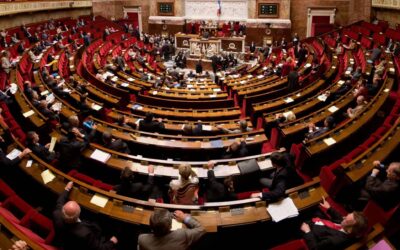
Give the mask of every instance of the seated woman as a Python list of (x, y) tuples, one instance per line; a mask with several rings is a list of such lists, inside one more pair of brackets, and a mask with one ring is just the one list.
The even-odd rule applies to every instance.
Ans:
[(197, 204), (198, 196), (197, 191), (198, 193), (198, 186), (199, 180), (196, 173), (194, 172), (189, 164), (181, 164), (179, 167), (179, 173), (180, 177), (176, 180), (171, 180), (170, 185), (169, 183), (170, 188), (169, 192), (170, 198), (170, 202), (176, 204), (181, 204), (190, 205)]

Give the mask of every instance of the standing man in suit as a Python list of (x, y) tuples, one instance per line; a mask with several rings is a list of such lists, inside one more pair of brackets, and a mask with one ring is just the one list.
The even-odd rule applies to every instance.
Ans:
[(250, 47), (251, 48), (249, 48), (251, 53), (255, 53), (256, 49), (256, 47), (254, 41), (252, 41)]
[(292, 91), (298, 86), (299, 82), (299, 75), (297, 71), (297, 67), (296, 67), (291, 71), (290, 71), (287, 77), (288, 81), (288, 91)]
[(195, 67), (196, 71), (197, 74), (201, 75), (203, 70), (202, 64), (201, 60), (199, 60)]
[(361, 192), (361, 199), (368, 201), (370, 199), (372, 199), (378, 203), (383, 209), (387, 210), (395, 206), (399, 203), (400, 198), (400, 162), (392, 162), (387, 168), (379, 161), (373, 161), (374, 168), (371, 173), (367, 178), (366, 182), (365, 187)]
[(80, 216), (81, 209), (77, 202), (67, 200), (73, 186), (73, 182), (69, 182), (59, 197), (56, 204), (56, 208), (53, 212), (53, 221), (56, 233), (56, 242), (62, 245), (64, 250), (109, 250), (114, 249), (114, 246), (118, 243), (118, 239), (114, 235), (107, 241), (102, 235), (101, 229), (98, 225), (89, 222), (81, 221)]
[(324, 199), (320, 206), (326, 209), (331, 218), (330, 220), (323, 219), (316, 217), (309, 222), (301, 224), (301, 230), (304, 234), (303, 236), (310, 250), (344, 249), (345, 248), (358, 238), (363, 236), (366, 232), (368, 228), (367, 220), (362, 213), (358, 212), (349, 213), (344, 217), (332, 208), (328, 202)]
[[(205, 233), (205, 231), (201, 224), (195, 219), (179, 210), (176, 210), (172, 215), (167, 209), (156, 209), (150, 218), (150, 227), (153, 233), (149, 234), (140, 234), (138, 240), (138, 250), (168, 250), (172, 249), (177, 250), (185, 250), (189, 248), (199, 240)], [(172, 221), (174, 217), (177, 221), (185, 224), (186, 228), (182, 228), (171, 232)]]

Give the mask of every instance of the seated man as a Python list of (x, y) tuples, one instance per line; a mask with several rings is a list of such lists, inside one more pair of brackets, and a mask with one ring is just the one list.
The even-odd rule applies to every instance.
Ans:
[(127, 143), (126, 143), (120, 139), (116, 139), (112, 137), (112, 135), (110, 131), (104, 131), (102, 135), (102, 146), (109, 149), (119, 152), (127, 154), (130, 154), (130, 151), (128, 146)]
[(253, 193), (251, 196), (252, 198), (259, 197), (269, 202), (275, 202), (284, 197), (286, 190), (292, 187), (302, 184), (302, 181), (293, 167), (291, 162), (290, 155), (286, 155), (280, 152), (275, 152), (271, 154), (270, 158), (272, 165), (275, 169), (275, 171), (270, 178), (264, 178), (260, 179), (260, 183), (265, 187), (269, 189), (267, 192), (257, 193)]
[(308, 245), (309, 249), (323, 250), (328, 249), (344, 249), (366, 233), (368, 226), (367, 220), (362, 213), (358, 212), (349, 213), (344, 217), (332, 208), (328, 202), (324, 199), (320, 206), (326, 209), (331, 218), (330, 220), (321, 219), (317, 217), (312, 219), (312, 221), (301, 224), (301, 231), (304, 232), (303, 237)]
[(40, 138), (38, 134), (37, 133), (33, 131), (29, 131), (27, 134), (27, 147), (31, 149), (33, 153), (43, 160), (47, 162), (51, 162), (57, 158), (57, 157), (54, 151), (52, 152), (49, 151), (50, 143), (45, 144), (47, 145), (42, 145), (38, 142), (40, 142)]
[(207, 172), (207, 180), (208, 182), (206, 186), (206, 200), (209, 202), (216, 202), (227, 201), (236, 200), (237, 196), (234, 191), (232, 178), (228, 177), (224, 179), (224, 184), (218, 182), (215, 176), (213, 169), (215, 165), (215, 162), (211, 161), (209, 161), (207, 167), (208, 171)]
[[(188, 215), (179, 210), (175, 211), (172, 215), (168, 210), (160, 208), (162, 209), (155, 209), (150, 218), (150, 227), (153, 233), (149, 234), (140, 234), (138, 240), (138, 250), (168, 250), (172, 249), (177, 250), (183, 250), (188, 249), (195, 243), (205, 234), (205, 230), (200, 223)], [(172, 221), (173, 218), (180, 222), (185, 224), (186, 228), (182, 228), (175, 231), (171, 231)]]
[(244, 138), (241, 138), (240, 143), (236, 141), (235, 141), (230, 145), (227, 148), (223, 153), (222, 157), (223, 159), (236, 158), (244, 157), (248, 155), (249, 153), (249, 152), (247, 148), (246, 143)]
[(216, 126), (225, 133), (233, 134), (236, 133), (242, 133), (249, 132), (253, 130), (252, 128), (248, 127), (248, 125), (246, 120), (240, 120), (239, 123), (239, 128), (232, 130), (226, 129), (220, 125)]
[(133, 171), (129, 167), (125, 167), (122, 171), (120, 177), (121, 183), (115, 186), (113, 190), (116, 190), (117, 194), (135, 198), (138, 199), (147, 200), (151, 194), (154, 186), (154, 168), (151, 164), (148, 167), (148, 176), (146, 185), (142, 183), (135, 180), (135, 175)]
[(69, 194), (73, 186), (73, 182), (69, 182), (57, 200), (56, 208), (53, 212), (53, 221), (56, 234), (56, 244), (60, 244), (65, 250), (86, 249), (94, 249), (109, 250), (113, 249), (118, 242), (117, 238), (113, 236), (107, 241), (102, 235), (101, 228), (97, 225), (93, 223), (89, 223), (81, 220), (80, 215), (81, 209), (77, 202), (73, 201), (69, 201), (67, 202)]
[(147, 111), (145, 118), (139, 122), (139, 130), (147, 132), (152, 132), (152, 133), (156, 132), (160, 132), (159, 133), (163, 131), (165, 127), (164, 123), (163, 123), (161, 118), (158, 119), (158, 121), (154, 121), (153, 119), (154, 117), (152, 113), (148, 112)]
[[(14, 166), (19, 163), (22, 159), (30, 153), (31, 153), (31, 150), (29, 148), (25, 148), (17, 157), (12, 160), (8, 159), (5, 151), (7, 147), (11, 142), (11, 135), (8, 130), (4, 133), (4, 139), (1, 135), (0, 138), (0, 166), (3, 167), (10, 167)], [(1, 172), (1, 168), (0, 170)]]
[(315, 138), (331, 130), (335, 127), (335, 121), (333, 117), (332, 116), (328, 116), (324, 121), (324, 127), (316, 127), (314, 123), (309, 124), (309, 133), (306, 134), (306, 138), (309, 139)]
[(361, 114), (361, 113), (365, 107), (366, 104), (364, 96), (360, 95), (362, 96), (358, 96), (356, 102), (357, 102), (357, 106), (354, 108), (350, 108), (347, 110), (347, 114), (349, 118), (354, 118)]
[(361, 192), (361, 200), (367, 201), (370, 199), (372, 199), (378, 203), (383, 209), (387, 210), (399, 204), (400, 190), (400, 162), (393, 162), (387, 167), (386, 167), (378, 161), (374, 161), (373, 164), (375, 168), (372, 171), (371, 175), (367, 177), (366, 184), (364, 188)]

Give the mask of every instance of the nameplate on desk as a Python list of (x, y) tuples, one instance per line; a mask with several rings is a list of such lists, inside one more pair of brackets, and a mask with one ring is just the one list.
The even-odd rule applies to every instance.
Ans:
[(10, 160), (13, 160), (18, 157), (21, 152), (21, 151), (17, 149), (13, 149), (9, 154), (8, 153), (6, 157)]
[(108, 198), (104, 196), (97, 194), (95, 194), (90, 201), (90, 203), (91, 203), (97, 206), (104, 208), (106, 205), (108, 201)]
[(290, 198), (286, 198), (278, 202), (274, 203), (268, 205), (267, 210), (271, 217), (274, 222), (278, 222), (284, 219), (289, 218), (295, 217), (299, 215), (299, 212), (292, 199)]
[(242, 208), (234, 208), (230, 210), (231, 215), (243, 215), (244, 213), (244, 209)]
[(32, 110), (30, 110), (24, 113), (23, 114), (24, 117), (26, 118), (34, 114), (35, 112)]
[(328, 108), (328, 111), (332, 113), (337, 112), (335, 111), (339, 110), (336, 106), (332, 106)]
[(326, 145), (328, 146), (332, 145), (336, 143), (336, 140), (331, 137), (329, 138), (327, 138), (323, 140)]
[(46, 184), (50, 182), (56, 178), (56, 176), (48, 169), (44, 171), (41, 174), (42, 179), (45, 185)]
[(111, 155), (112, 154), (107, 153), (97, 149), (95, 149), (95, 150), (90, 156), (90, 158), (101, 162), (105, 163), (110, 159)]

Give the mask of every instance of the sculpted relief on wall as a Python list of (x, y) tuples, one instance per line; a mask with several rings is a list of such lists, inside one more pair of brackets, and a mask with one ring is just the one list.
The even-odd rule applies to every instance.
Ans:
[(216, 0), (185, 0), (185, 15), (187, 19), (199, 19), (203, 20), (212, 19), (232, 19), (232, 17), (236, 20), (248, 18), (248, 5), (246, 0), (221, 0), (221, 15), (219, 16), (217, 15), (218, 9), (218, 4)]

